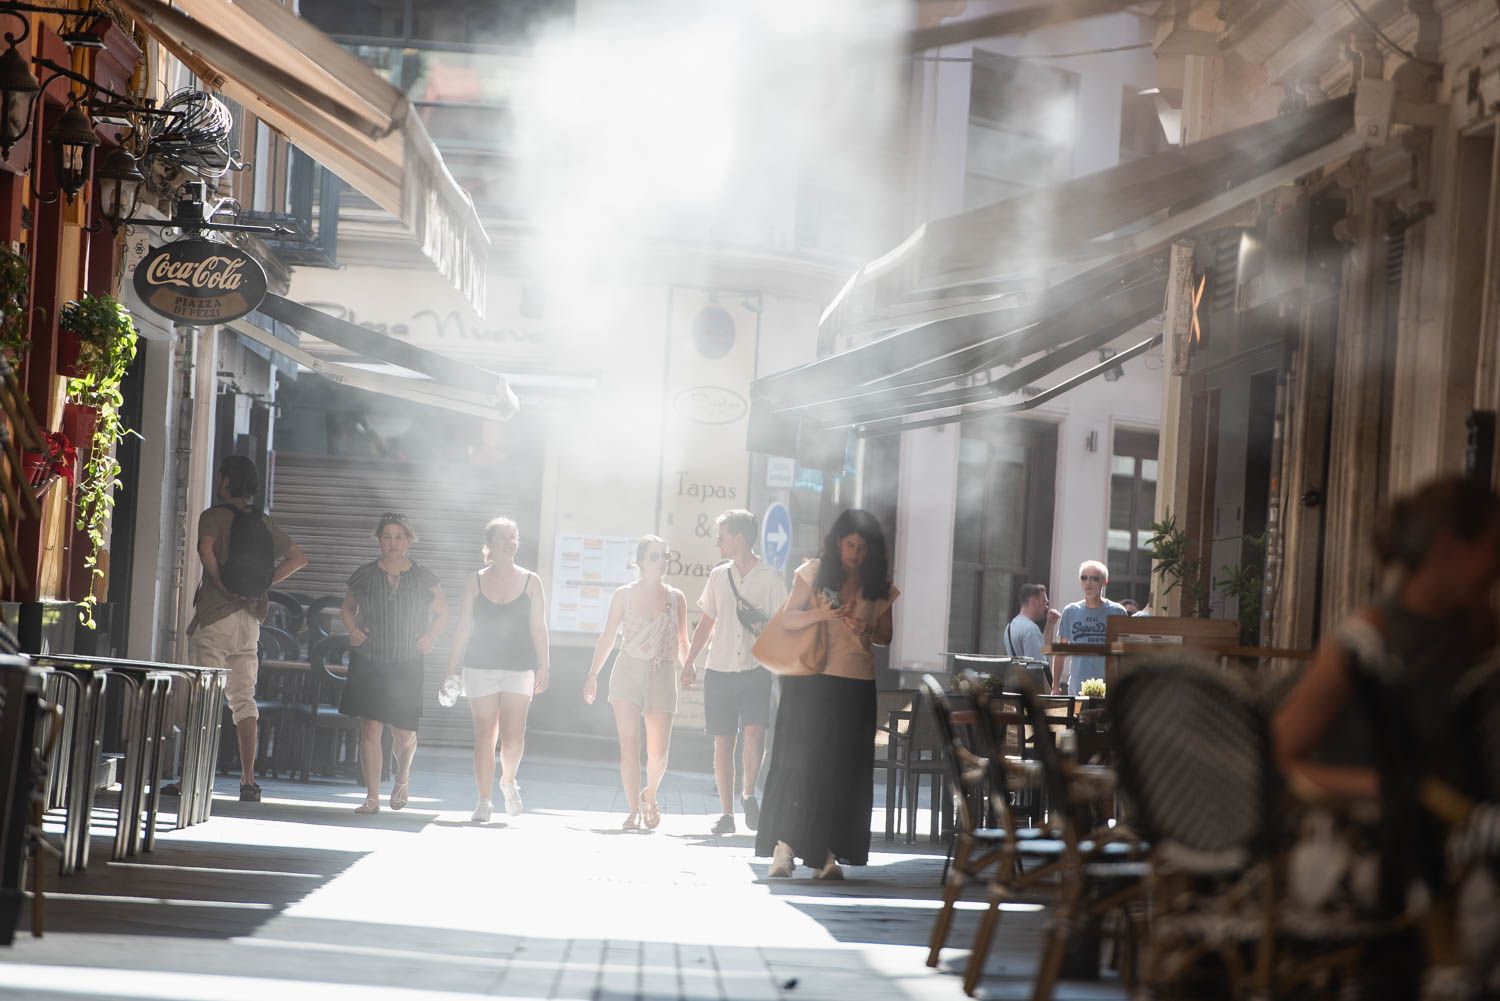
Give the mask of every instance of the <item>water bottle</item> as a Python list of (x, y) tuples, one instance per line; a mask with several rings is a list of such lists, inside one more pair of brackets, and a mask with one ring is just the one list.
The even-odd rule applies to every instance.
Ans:
[(451, 708), (455, 706), (463, 690), (462, 683), (458, 676), (454, 675), (446, 678), (438, 693), (438, 702), (445, 708)]

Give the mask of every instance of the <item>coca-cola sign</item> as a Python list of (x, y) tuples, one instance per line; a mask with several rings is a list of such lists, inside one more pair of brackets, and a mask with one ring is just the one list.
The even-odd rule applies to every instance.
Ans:
[(226, 322), (247, 314), (259, 306), (267, 291), (267, 280), (263, 268), (256, 260), (237, 248), (205, 239), (189, 237), (177, 240), (150, 253), (137, 265), (134, 275), (134, 288), (141, 301), (154, 311), (183, 325), (207, 325)]

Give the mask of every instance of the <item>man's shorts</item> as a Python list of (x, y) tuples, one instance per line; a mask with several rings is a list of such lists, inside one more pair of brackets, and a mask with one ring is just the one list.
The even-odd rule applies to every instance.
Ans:
[(742, 726), (766, 727), (769, 721), (772, 673), (758, 666), (748, 671), (732, 671), (706, 670), (704, 676), (704, 689), (706, 733), (712, 736), (735, 736)]

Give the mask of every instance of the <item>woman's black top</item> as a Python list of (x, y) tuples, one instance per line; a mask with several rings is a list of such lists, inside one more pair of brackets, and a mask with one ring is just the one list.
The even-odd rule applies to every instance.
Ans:
[(376, 560), (356, 569), (349, 581), (348, 590), (358, 604), (356, 620), (369, 635), (369, 639), (359, 650), (371, 659), (384, 663), (407, 663), (421, 659), (416, 643), (432, 623), (433, 588), (441, 582), (436, 575), (415, 563), (399, 575), (394, 585)]
[(519, 596), (506, 603), (494, 603), (483, 594), (481, 580), (476, 572), (476, 591), (472, 609), (473, 625), (464, 662), (466, 667), (474, 669), (524, 671), (538, 668), (538, 660), (531, 632), (531, 602), (529, 586), (532, 573), (528, 570), (526, 581)]

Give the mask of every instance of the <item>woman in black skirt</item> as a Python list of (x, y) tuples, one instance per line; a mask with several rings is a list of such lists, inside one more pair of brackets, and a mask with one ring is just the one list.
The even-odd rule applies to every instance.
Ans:
[(899, 592), (889, 582), (887, 548), (881, 526), (870, 513), (852, 508), (841, 514), (825, 540), (821, 558), (806, 561), (796, 572), (793, 590), (782, 612), (782, 622), (791, 630), (819, 627), (827, 632), (827, 665), (820, 675), (784, 678), (775, 727), (775, 739), (756, 842), (756, 854), (773, 858), (768, 876), (791, 877), (798, 857), (822, 879), (843, 879), (840, 863), (866, 865), (870, 840), (876, 710), (873, 646), (889, 644), (893, 629), (891, 607)]
[(424, 677), (422, 658), (432, 650), (447, 623), (447, 604), (437, 576), (409, 559), (406, 550), (418, 539), (403, 514), (387, 513), (381, 517), (374, 534), (380, 543), (381, 557), (357, 569), (351, 577), (340, 615), (351, 641), (350, 667), (340, 706), (341, 713), (361, 720), (361, 760), (368, 796), (355, 813), (378, 814), (383, 727), (391, 727), (396, 758), (390, 808), (400, 811), (408, 801), (408, 782), (421, 712)]

